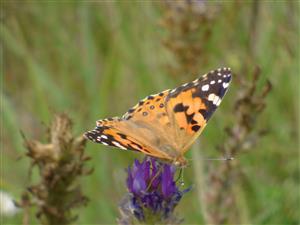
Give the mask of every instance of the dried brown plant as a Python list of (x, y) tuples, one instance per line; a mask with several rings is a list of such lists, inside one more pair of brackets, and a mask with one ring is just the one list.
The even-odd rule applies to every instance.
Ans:
[(29, 208), (33, 206), (37, 208), (37, 217), (41, 223), (47, 225), (68, 224), (78, 217), (71, 211), (76, 207), (85, 205), (88, 201), (87, 197), (83, 195), (80, 185), (78, 183), (78, 179), (82, 176), (90, 174), (92, 170), (86, 168), (86, 161), (90, 159), (84, 153), (85, 144), (86, 142), (82, 135), (78, 137), (72, 136), (72, 122), (66, 114), (57, 114), (54, 118), (49, 131), (49, 136), (48, 143), (45, 144), (35, 140), (25, 140), (24, 144), (27, 150), (26, 156), (30, 158), (31, 167), (37, 166), (39, 173), (39, 180), (37, 184), (30, 185), (24, 193), (21, 201), (20, 206), (24, 208), (24, 213), (23, 224), (29, 224)]
[(212, 33), (211, 26), (214, 22), (218, 8), (216, 5), (208, 7), (207, 3), (204, 1), (185, 1), (179, 0), (175, 1), (163, 1), (162, 5), (164, 10), (163, 18), (160, 21), (161, 26), (167, 31), (167, 36), (162, 41), (163, 45), (172, 53), (175, 59), (176, 63), (167, 66), (169, 74), (180, 79), (180, 76), (189, 74), (190, 75), (194, 75), (199, 73), (199, 65), (204, 65), (208, 62), (208, 57), (200, 57), (207, 54), (205, 46), (210, 38)]
[[(207, 64), (209, 60), (209, 52), (205, 51), (205, 43), (207, 43), (212, 35), (212, 27), (217, 18), (217, 11), (220, 9), (218, 5), (208, 7), (207, 1), (165, 1), (164, 8), (164, 13), (161, 23), (166, 30), (168, 36), (163, 41), (164, 46), (173, 53), (176, 60), (176, 66), (172, 65), (168, 67), (172, 75), (181, 76), (185, 74), (198, 74), (200, 68)], [(204, 168), (204, 163), (197, 163), (193, 164), (199, 200), (202, 207), (201, 211), (206, 224), (238, 224), (249, 222), (244, 220), (243, 213), (238, 206), (240, 201), (237, 201), (240, 196), (235, 194), (236, 189), (240, 185), (232, 185), (239, 183), (242, 177), (242, 173), (237, 160), (233, 160), (211, 165), (207, 172)], [(234, 157), (247, 149), (251, 149), (266, 132), (265, 130), (258, 130), (256, 126), (259, 117), (266, 106), (266, 98), (271, 89), (271, 85), (268, 80), (261, 90), (257, 90), (257, 85), (261, 74), (259, 68), (256, 68), (254, 72), (248, 72), (247, 65), (243, 65), (245, 69), (244, 73), (252, 74), (252, 81), (245, 76), (234, 75), (234, 80), (238, 82), (239, 86), (232, 110), (236, 118), (234, 127), (224, 128), (228, 136), (221, 146), (216, 147), (226, 156)], [(256, 1), (253, 5), (252, 15), (253, 19), (250, 28), (251, 37), (249, 41), (249, 48), (254, 49), (252, 44), (256, 34), (256, 26), (255, 22), (258, 14), (258, 4)], [(199, 162), (203, 162), (199, 154), (199, 143), (194, 144), (193, 160)], [(253, 51), (250, 51), (249, 58), (250, 56), (251, 65), (255, 65), (253, 57)]]
[[(252, 81), (248, 81), (245, 77), (239, 76), (240, 88), (232, 110), (235, 116), (235, 125), (232, 127), (226, 127), (225, 130), (228, 136), (221, 146), (217, 147), (224, 155), (234, 157), (246, 150), (252, 149), (259, 139), (261, 137), (266, 134), (266, 130), (258, 130), (256, 127), (259, 116), (266, 106), (266, 98), (271, 89), (271, 84), (268, 80), (261, 90), (257, 90), (257, 85), (261, 74), (259, 68), (256, 68), (254, 72), (253, 71)], [(238, 204), (240, 195), (237, 194), (240, 178), (243, 177), (238, 160), (224, 162), (209, 168), (209, 172), (207, 176), (205, 185), (209, 186), (209, 189), (202, 193), (202, 199), (206, 205), (206, 222), (209, 224), (241, 224), (250, 221), (243, 221), (242, 214), (239, 209)]]

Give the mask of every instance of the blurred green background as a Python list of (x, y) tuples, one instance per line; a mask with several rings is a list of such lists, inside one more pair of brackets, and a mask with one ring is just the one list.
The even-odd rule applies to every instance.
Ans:
[[(198, 1), (199, 13), (204, 13), (207, 18), (214, 17), (208, 22), (204, 20), (197, 34), (203, 48), (197, 62), (200, 66), (197, 74), (181, 74), (173, 75), (168, 68), (175, 67), (178, 62), (174, 54), (163, 42), (172, 40), (172, 28), (160, 25), (170, 12), (169, 6), (163, 6), (164, 2), (136, 1), (97, 1), (93, 2), (75, 1), (2, 1), (2, 5), (0, 38), (4, 52), (1, 64), (1, 188), (19, 199), (26, 186), (36, 178), (28, 179), (29, 161), (24, 155), (20, 130), (24, 132), (27, 138), (45, 140), (45, 127), (51, 120), (55, 112), (67, 112), (74, 121), (74, 132), (77, 136), (89, 129), (93, 128), (97, 119), (113, 116), (121, 115), (143, 97), (187, 82), (208, 71), (223, 66), (230, 66), (234, 73), (240, 76), (248, 76), (258, 65), (261, 69), (263, 78), (261, 85), (268, 79), (273, 83), (273, 90), (267, 98), (267, 107), (258, 119), (258, 128), (268, 129), (269, 133), (252, 149), (245, 154), (240, 154), (237, 159), (240, 163), (247, 180), (241, 188), (243, 199), (242, 210), (250, 224), (299, 224), (299, 145), (298, 140), (299, 72), (299, 1), (236, 1), (212, 2), (208, 4)], [(91, 200), (87, 207), (80, 208), (78, 224), (115, 224), (118, 213), (118, 203), (126, 191), (124, 170), (139, 154), (121, 151), (88, 142), (86, 153), (93, 157), (89, 164), (96, 169), (93, 174), (80, 180), (83, 190)], [(239, 83), (234, 81), (220, 108), (200, 138), (202, 157), (220, 156), (215, 147), (225, 141), (224, 126), (233, 126), (235, 117), (230, 108), (239, 88)], [(177, 208), (178, 213), (185, 218), (185, 224), (202, 224), (203, 220), (195, 190), (187, 194)], [(10, 218), (2, 217), (3, 224), (20, 224), (22, 220), (22, 213)], [(193, 185), (195, 174), (191, 167), (185, 170), (185, 184)], [(256, 18), (253, 18), (253, 4), (258, 8)], [(30, 220), (31, 224), (38, 223), (34, 216)], [(255, 33), (250, 31), (255, 21)], [(188, 158), (193, 157), (189, 151)], [(216, 165), (221, 162), (212, 162)]]

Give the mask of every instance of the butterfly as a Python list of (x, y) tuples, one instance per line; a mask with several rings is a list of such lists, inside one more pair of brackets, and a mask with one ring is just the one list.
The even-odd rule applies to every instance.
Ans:
[(85, 137), (93, 142), (100, 143), (104, 145), (116, 147), (125, 150), (131, 150), (141, 152), (147, 155), (167, 161), (181, 167), (187, 165), (187, 161), (184, 156), (190, 147), (201, 133), (214, 112), (220, 104), (228, 88), (231, 81), (231, 69), (225, 67), (212, 71), (189, 83), (186, 83), (174, 89), (168, 89), (157, 94), (149, 95), (127, 111), (122, 117), (117, 117), (109, 118), (97, 121), (95, 129), (85, 133)]

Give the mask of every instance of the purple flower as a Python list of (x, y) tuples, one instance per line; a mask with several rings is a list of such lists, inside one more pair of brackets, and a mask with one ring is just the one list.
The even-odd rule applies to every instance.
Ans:
[(174, 209), (182, 197), (184, 193), (190, 189), (187, 189), (182, 191), (176, 186), (176, 182), (174, 180), (174, 176), (176, 172), (176, 167), (172, 165), (166, 164), (159, 162), (154, 158), (149, 157), (145, 157), (142, 162), (135, 160), (133, 165), (128, 167), (127, 171), (128, 175), (127, 180), (127, 186), (129, 193), (125, 196), (120, 205), (120, 210), (122, 214), (122, 219), (118, 220), (120, 224), (132, 224), (128, 221), (137, 220), (140, 222), (166, 222), (174, 224), (178, 224), (182, 221), (173, 215)]

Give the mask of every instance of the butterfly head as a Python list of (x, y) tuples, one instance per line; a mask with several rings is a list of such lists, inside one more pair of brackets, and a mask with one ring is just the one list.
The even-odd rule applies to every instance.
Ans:
[(187, 167), (188, 163), (188, 161), (182, 156), (181, 156), (177, 158), (173, 161), (173, 163), (176, 167), (183, 168)]

